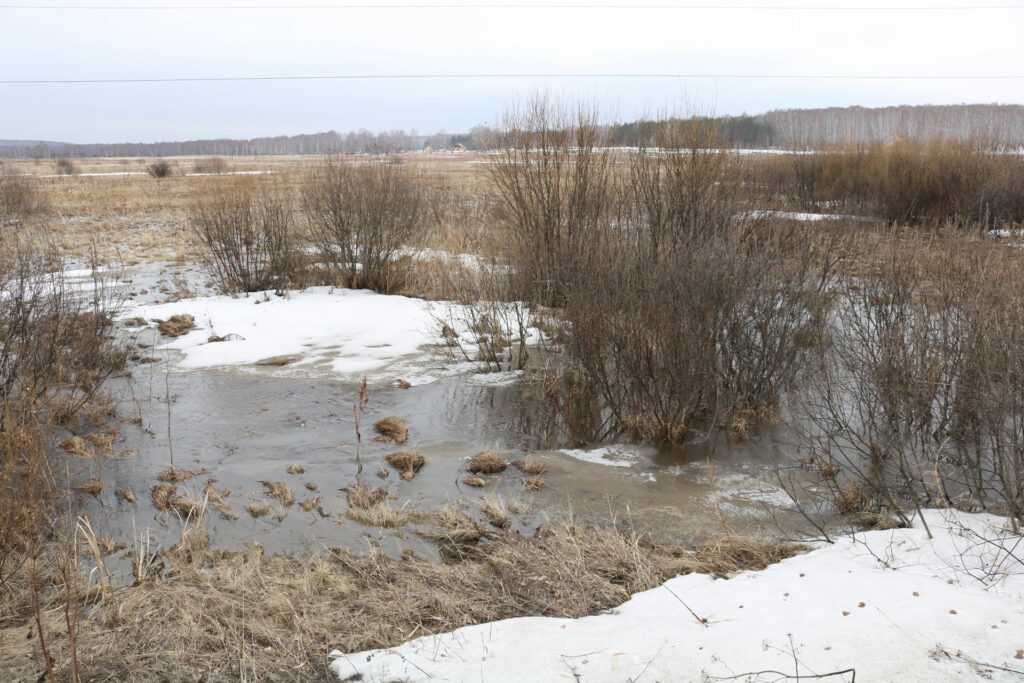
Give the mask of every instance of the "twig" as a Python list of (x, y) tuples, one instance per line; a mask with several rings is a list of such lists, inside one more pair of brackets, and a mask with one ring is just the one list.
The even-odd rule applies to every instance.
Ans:
[(673, 591), (666, 585), (661, 586), (666, 590), (681, 603), (697, 621), (706, 628), (708, 628), (709, 624), (707, 619), (700, 616), (692, 609)]

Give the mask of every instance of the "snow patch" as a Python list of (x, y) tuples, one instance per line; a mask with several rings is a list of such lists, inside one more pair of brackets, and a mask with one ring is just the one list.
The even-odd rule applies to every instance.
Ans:
[[(697, 574), (677, 577), (652, 590), (640, 593), (615, 610), (581, 619), (517, 618), (462, 628), (447, 634), (422, 637), (397, 647), (351, 654), (330, 652), (332, 670), (341, 680), (442, 682), (484, 680), (489, 682), (582, 680), (590, 683), (644, 681), (779, 680), (780, 673), (759, 676), (749, 672), (771, 670), (788, 674), (820, 674), (855, 669), (857, 680), (932, 683), (970, 680), (1019, 681), (1024, 665), (1017, 657), (1024, 614), (1024, 563), (1003, 561), (1007, 556), (975, 537), (1000, 538), (1007, 549), (1020, 540), (1002, 529), (1006, 520), (988, 515), (925, 511), (934, 539), (929, 539), (921, 524), (911, 529), (869, 532), (846, 537), (758, 572), (743, 572), (728, 580)], [(978, 580), (985, 568), (1000, 568), (991, 582)], [(837, 681), (852, 681), (851, 673), (832, 677)]]

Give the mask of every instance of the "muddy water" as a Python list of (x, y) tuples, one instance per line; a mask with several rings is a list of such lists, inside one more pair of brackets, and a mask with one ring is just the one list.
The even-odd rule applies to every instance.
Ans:
[[(389, 385), (371, 386), (358, 442), (353, 411), (358, 388), (354, 382), (289, 376), (271, 367), (188, 371), (177, 369), (178, 353), (144, 348), (157, 362), (132, 365), (132, 376), (110, 384), (119, 406), (117, 451), (132, 453), (126, 457), (88, 460), (66, 457), (64, 470), (73, 485), (95, 477), (103, 480), (106, 488), (97, 496), (74, 493), (76, 508), (89, 516), (95, 529), (127, 544), (148, 530), (157, 545), (167, 546), (179, 538), (181, 519), (155, 508), (149, 494), (161, 471), (172, 465), (199, 473), (178, 488), (201, 498), (204, 484), (213, 479), (218, 489), (231, 491), (227, 501), (237, 520), (210, 509), (206, 522), (213, 546), (234, 550), (256, 542), (270, 552), (315, 550), (324, 547), (364, 548), (372, 542), (394, 553), (409, 549), (430, 555), (436, 551), (415, 532), (424, 527), (415, 524), (396, 530), (371, 529), (347, 518), (344, 488), (360, 476), (373, 486), (387, 486), (393, 505), (426, 512), (452, 501), (478, 517), (482, 500), (498, 496), (511, 506), (513, 528), (527, 534), (550, 519), (571, 516), (603, 523), (627, 523), (666, 541), (693, 542), (724, 528), (747, 532), (796, 519), (784, 494), (774, 486), (774, 468), (792, 449), (785, 427), (776, 427), (737, 445), (727, 440), (680, 449), (659, 449), (624, 446), (608, 459), (597, 453), (561, 451), (561, 444), (537, 437), (538, 425), (546, 424), (548, 408), (521, 381), (495, 384), (472, 374), (455, 375), (405, 390)], [(466, 459), (485, 449), (496, 450), (510, 460), (528, 455), (547, 464), (542, 491), (527, 491), (516, 468), (491, 477), (483, 490), (463, 485)], [(428, 462), (413, 481), (403, 481), (384, 462), (384, 456), (400, 448), (374, 441), (372, 423), (391, 414), (408, 421), (411, 437), (401, 449), (416, 449)], [(137, 299), (159, 300), (169, 287), (155, 285), (152, 278), (181, 279), (195, 269), (150, 268), (123, 285)], [(285, 507), (263, 495), (262, 481), (286, 482), (295, 493), (296, 505)], [(271, 502), (273, 513), (255, 520), (244, 509), (252, 502)], [(115, 490), (129, 486), (138, 498), (134, 505), (118, 500)], [(298, 503), (319, 495), (322, 509), (303, 513)], [(304, 475), (287, 474), (290, 465), (302, 466)], [(142, 336), (144, 347), (156, 339)]]

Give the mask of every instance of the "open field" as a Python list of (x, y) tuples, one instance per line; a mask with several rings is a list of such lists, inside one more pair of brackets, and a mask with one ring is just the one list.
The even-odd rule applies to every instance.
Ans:
[(153, 177), (150, 158), (79, 158), (65, 175), (56, 161), (4, 160), (0, 186), (3, 428), (0, 432), (0, 679), (13, 680), (484, 680), (672, 680), (768, 680), (759, 671), (791, 679), (809, 671), (837, 680), (1015, 680), (1022, 674), (1020, 522), (1024, 521), (1024, 273), (1019, 242), (1024, 226), (1024, 160), (953, 142), (887, 144), (817, 153), (741, 153), (720, 147), (699, 121), (668, 124), (650, 148), (608, 148), (589, 119), (558, 120), (539, 102), (509, 126), (497, 151), (344, 156), (171, 157), (167, 177)]

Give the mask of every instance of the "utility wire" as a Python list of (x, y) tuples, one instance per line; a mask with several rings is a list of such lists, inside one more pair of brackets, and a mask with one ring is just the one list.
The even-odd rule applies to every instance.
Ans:
[(830, 80), (853, 81), (1001, 81), (1024, 80), (1024, 74), (982, 75), (866, 75), (844, 74), (748, 74), (726, 73), (403, 73), (399, 74), (338, 74), (316, 75), (272, 75), (205, 77), (56, 79), (0, 79), (0, 85), (74, 85), (141, 84), (272, 81), (437, 80), (534, 79), (665, 79), (750, 80)]
[(616, 10), (789, 11), (826, 12), (908, 12), (1024, 10), (1024, 5), (984, 5), (970, 4), (917, 6), (913, 5), (850, 5), (838, 6), (795, 4), (742, 5), (650, 3), (630, 4), (621, 2), (601, 3), (560, 3), (538, 4), (514, 2), (479, 3), (451, 2), (415, 3), (383, 2), (379, 3), (305, 4), (290, 5), (278, 4), (180, 4), (127, 5), (105, 4), (80, 5), (72, 4), (16, 4), (0, 3), (0, 9), (21, 10), (67, 10), (134, 11), (209, 10), (424, 10), (442, 9), (493, 10), (548, 10), (583, 9)]

